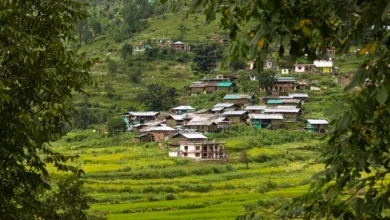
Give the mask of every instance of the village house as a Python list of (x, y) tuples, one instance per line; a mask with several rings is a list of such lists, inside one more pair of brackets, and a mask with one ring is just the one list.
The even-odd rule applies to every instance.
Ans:
[(152, 134), (148, 132), (144, 132), (146, 133), (141, 133), (134, 138), (133, 142), (136, 143), (141, 143), (154, 142), (154, 138)]
[(194, 108), (191, 106), (179, 106), (174, 108), (173, 107), (172, 112), (179, 115), (186, 113), (190, 113), (195, 112), (195, 108)]
[(217, 132), (219, 131), (217, 123), (215, 121), (218, 117), (217, 115), (213, 114), (200, 114), (196, 115), (193, 115), (193, 117), (189, 122), (184, 125), (186, 127), (184, 128), (195, 130), (199, 132), (206, 133), (210, 133)]
[(173, 128), (166, 126), (160, 126), (158, 127), (152, 127), (148, 129), (148, 132), (152, 134), (155, 142), (162, 142), (167, 140), (175, 134), (177, 133), (177, 130)]
[(247, 106), (244, 110), (248, 112), (250, 114), (258, 114), (263, 113), (265, 109), (268, 106)]
[(227, 78), (204, 78), (200, 80), (205, 83), (209, 83), (214, 82), (214, 83), (225, 82), (230, 82), (231, 80)]
[(213, 112), (209, 109), (200, 109), (196, 111), (195, 110), (194, 114), (210, 114)]
[(204, 93), (207, 94), (211, 94), (216, 92), (217, 90), (217, 84), (219, 83), (215, 82), (206, 82), (208, 83), (204, 83)]
[(314, 72), (316, 69), (314, 64), (295, 64), (294, 67), (294, 71), (295, 73), (299, 73)]
[(196, 95), (200, 94), (204, 92), (205, 84), (201, 82), (194, 82), (188, 87), (190, 88), (186, 91), (191, 95)]
[(212, 111), (215, 112), (217, 112), (214, 110), (216, 110), (225, 111), (223, 110), (230, 108), (228, 109), (232, 109), (236, 110), (240, 108), (240, 106), (236, 104), (232, 103), (218, 103), (214, 105)]
[(173, 128), (177, 126), (183, 125), (184, 123), (184, 118), (183, 120), (184, 115), (172, 115), (174, 114), (170, 115), (170, 116), (166, 118), (166, 125)]
[(157, 120), (163, 121), (169, 116), (173, 113), (170, 112), (160, 111), (158, 115), (157, 116)]
[(232, 82), (220, 82), (218, 83), (217, 83), (216, 87), (217, 91), (222, 92), (235, 92), (236, 88), (236, 84)]
[(298, 99), (301, 100), (301, 101), (303, 105), (303, 102), (307, 100), (309, 97), (307, 93), (289, 93), (288, 96), (294, 99)]
[[(296, 121), (299, 117), (301, 113), (301, 110), (298, 108), (290, 108), (290, 106), (286, 106), (287, 108), (282, 108), (278, 107), (274, 108), (266, 108), (264, 112), (264, 114), (282, 114), (284, 119), (287, 120), (292, 121)], [(284, 107), (286, 107), (285, 106), (281, 106)]]
[(189, 45), (185, 45), (183, 42), (179, 41), (178, 41), (174, 43), (173, 44), (173, 48), (177, 49), (178, 50), (188, 50), (188, 51), (190, 50), (190, 46)]
[(206, 141), (203, 141), (199, 142), (180, 142), (180, 147), (175, 151), (170, 151), (169, 154), (170, 157), (174, 157), (191, 158), (197, 160), (213, 160), (224, 159), (228, 157), (228, 153), (226, 151), (224, 146), (225, 142)]
[(218, 79), (225, 79), (229, 81), (233, 81), (232, 82), (236, 79), (237, 79), (237, 74), (220, 74), (215, 77)]
[(298, 109), (301, 105), (301, 101), (298, 99), (282, 99), (272, 100), (273, 99), (269, 100), (268, 101), (267, 103), (268, 107), (285, 106), (289, 106), (298, 107)]
[(146, 123), (142, 124), (137, 124), (133, 125), (133, 127), (132, 131), (136, 133), (142, 133), (148, 130), (148, 128), (153, 127), (164, 126), (165, 121), (155, 120), (154, 121), (150, 121)]
[(331, 60), (316, 60), (312, 63), (315, 65), (316, 69), (317, 72), (324, 73), (329, 73), (333, 72), (333, 61)]
[(216, 124), (217, 122), (217, 127), (221, 130), (223, 130), (227, 129), (231, 127), (232, 121), (231, 121), (226, 117), (220, 117), (216, 119), (215, 122)]
[(246, 121), (248, 114), (246, 111), (225, 111), (227, 112), (223, 112), (222, 115), (223, 116), (230, 120), (232, 124), (246, 123)]
[(266, 103), (270, 100), (279, 100), (288, 99), (292, 99), (292, 97), (288, 96), (283, 96), (275, 95), (277, 96), (271, 95), (273, 96), (263, 96), (261, 99), (263, 103), (268, 104)]
[(137, 44), (133, 46), (133, 51), (136, 52), (145, 51), (146, 48), (151, 48), (151, 46), (147, 44), (141, 43)]
[(287, 68), (281, 68), (280, 71), (281, 69), (281, 74), (289, 74), (289, 69)]
[(283, 115), (281, 114), (251, 114), (249, 115), (251, 122), (252, 126), (258, 128), (263, 128), (278, 129), (282, 123), (283, 121)]
[(263, 69), (271, 69), (276, 67), (274, 63), (275, 63), (275, 61), (270, 59), (267, 59), (263, 61)]
[(160, 39), (156, 39), (155, 42), (157, 46), (162, 47), (172, 47), (173, 45), (173, 41), (171, 39), (167, 39), (164, 38)]
[(174, 146), (179, 146), (179, 143), (182, 142), (201, 142), (206, 140), (207, 138), (207, 137), (200, 133), (177, 133), (171, 137), (172, 143), (171, 145)]
[(128, 130), (132, 130), (133, 129), (133, 125), (140, 124), (144, 124), (150, 121), (154, 121), (157, 120), (157, 116), (159, 115), (159, 112), (129, 112), (123, 115), (122, 114), (122, 118), (125, 122), (128, 129)]
[(313, 133), (326, 133), (328, 126), (328, 121), (324, 120), (312, 119), (307, 119), (306, 122), (306, 126), (305, 128), (308, 132)]
[(277, 77), (274, 86), (273, 90), (284, 91), (295, 91), (297, 86), (297, 84), (296, 80), (292, 77)]
[(249, 105), (249, 104), (254, 102), (255, 98), (255, 96), (250, 94), (228, 94), (224, 96), (223, 100), (227, 103), (233, 103), (239, 105)]

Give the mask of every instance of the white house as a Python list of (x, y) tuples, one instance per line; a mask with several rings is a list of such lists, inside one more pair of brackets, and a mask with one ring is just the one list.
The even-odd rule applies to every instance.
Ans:
[(313, 63), (317, 69), (318, 72), (325, 73), (329, 73), (333, 71), (333, 62), (330, 58), (330, 60), (315, 60)]
[(182, 142), (180, 143), (180, 147), (175, 150), (177, 151), (173, 151), (169, 152), (169, 156), (171, 157), (175, 157), (190, 158), (197, 160), (215, 160), (224, 159), (228, 157), (228, 155), (226, 151), (224, 146), (224, 142), (207, 141), (203, 141), (201, 142)]
[(287, 68), (281, 68), (281, 74), (289, 74), (289, 69)]

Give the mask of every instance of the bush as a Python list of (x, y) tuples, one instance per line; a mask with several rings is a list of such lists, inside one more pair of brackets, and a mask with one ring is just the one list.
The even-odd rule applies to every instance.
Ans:
[(176, 197), (172, 194), (168, 194), (166, 197), (166, 200), (174, 200), (175, 198)]

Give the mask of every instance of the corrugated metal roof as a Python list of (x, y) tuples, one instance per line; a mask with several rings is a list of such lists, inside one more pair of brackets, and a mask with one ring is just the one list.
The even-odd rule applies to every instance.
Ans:
[(184, 44), (184, 43), (180, 41), (176, 41), (178, 42), (173, 43), (174, 45), (183, 44)]
[(288, 94), (290, 97), (297, 98), (308, 98), (309, 97), (307, 93), (290, 93)]
[(253, 95), (247, 94), (228, 94), (222, 99), (227, 100), (243, 99), (249, 99), (253, 97)]
[(265, 106), (248, 106), (244, 109), (248, 111), (253, 110), (263, 110), (267, 107)]
[(283, 100), (269, 100), (268, 99), (267, 104), (282, 104), (283, 102)]
[(279, 114), (251, 114), (250, 117), (252, 119), (268, 119), (283, 120), (283, 115)]
[(275, 78), (277, 79), (277, 81), (283, 82), (281, 81), (288, 82), (295, 82), (296, 80), (292, 77), (279, 77)]
[(176, 130), (172, 128), (167, 126), (161, 126), (157, 127), (152, 127), (147, 130), (149, 131), (174, 131)]
[(172, 109), (174, 110), (196, 110), (191, 106), (179, 106), (174, 108)]
[(333, 61), (331, 60), (314, 60), (313, 64), (317, 67), (333, 67)]
[(241, 115), (246, 113), (246, 111), (225, 111), (227, 112), (223, 112), (222, 115)]
[(232, 103), (216, 103), (218, 104), (214, 105), (214, 108), (221, 107), (226, 108), (231, 107), (236, 104)]
[(225, 107), (213, 107), (215, 108), (211, 109), (211, 111), (216, 112), (222, 111), (224, 108)]
[(200, 133), (183, 133), (182, 135), (187, 138), (190, 139), (207, 139), (207, 137)]
[(158, 112), (129, 112), (130, 115), (137, 116), (154, 116), (160, 113)]
[(311, 124), (328, 124), (328, 121), (320, 119), (307, 119), (307, 123), (308, 122)]
[(233, 83), (231, 82), (219, 82), (217, 85), (217, 87), (228, 87), (232, 86)]
[(300, 109), (298, 108), (281, 109), (279, 108), (266, 108), (264, 112), (265, 113), (299, 113)]

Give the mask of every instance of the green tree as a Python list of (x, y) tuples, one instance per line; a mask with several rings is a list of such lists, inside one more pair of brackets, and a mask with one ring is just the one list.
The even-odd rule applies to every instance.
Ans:
[(79, 41), (79, 47), (81, 47), (83, 39), (84, 40), (85, 40), (84, 35), (88, 29), (88, 24), (87, 20), (82, 20), (78, 22), (77, 26), (77, 30)]
[(126, 123), (122, 118), (118, 117), (114, 117), (109, 120), (107, 124), (107, 128), (110, 136), (112, 136), (121, 132), (125, 132), (127, 129)]
[[(390, 120), (390, 82), (389, 73), (390, 59), (389, 12), (390, 2), (386, 0), (354, 0), (342, 1), (338, 0), (272, 1), (222, 1), (196, 0), (193, 8), (195, 13), (199, 8), (195, 6), (205, 7), (204, 11), (209, 20), (216, 19), (216, 13), (220, 13), (222, 27), (230, 30), (231, 43), (229, 49), (232, 58), (245, 57), (249, 54), (255, 55), (257, 60), (264, 60), (272, 49), (272, 45), (278, 45), (279, 56), (284, 56), (288, 48), (291, 64), (298, 58), (307, 54), (309, 60), (324, 56), (329, 47), (335, 47), (338, 54), (347, 53), (351, 45), (362, 47), (358, 54), (366, 58), (356, 66), (357, 71), (347, 91), (358, 85), (362, 90), (352, 93), (352, 101), (344, 108), (345, 112), (334, 122), (335, 128), (329, 136), (328, 145), (323, 156), (326, 169), (313, 177), (311, 186), (307, 194), (295, 200), (294, 204), (286, 206), (281, 214), (285, 217), (312, 219), (338, 218), (343, 219), (389, 219), (390, 197), (390, 189), (386, 180), (390, 170), (389, 144)], [(363, 178), (362, 172), (371, 173)], [(366, 45), (361, 45), (362, 40), (366, 41)], [(261, 65), (257, 65), (258, 70), (262, 70)], [(368, 33), (373, 37), (367, 38)]]
[(112, 79), (114, 79), (116, 75), (118, 67), (117, 63), (113, 60), (109, 59), (107, 65), (107, 71), (109, 75), (110, 75)]
[(211, 45), (203, 45), (196, 49), (196, 54), (193, 60), (192, 70), (196, 73), (194, 74), (202, 73), (207, 74), (211, 73), (216, 66), (216, 53), (215, 48)]
[(251, 72), (243, 71), (239, 71), (238, 74), (238, 78), (237, 80), (239, 89), (243, 92), (246, 93), (251, 92), (255, 92), (258, 87), (258, 83), (255, 81), (250, 80)]
[(90, 27), (91, 27), (94, 33), (95, 37), (101, 33), (102, 31), (102, 27), (99, 21), (95, 20), (92, 20), (90, 23)]
[(259, 87), (267, 91), (270, 91), (274, 85), (276, 81), (276, 77), (275, 72), (271, 71), (267, 71), (263, 70), (258, 74), (256, 74), (257, 80), (258, 78)]
[[(84, 54), (78, 54), (68, 50), (66, 44), (69, 39), (74, 40), (74, 28), (80, 20), (85, 20), (87, 16), (85, 5), (74, 0), (64, 0), (59, 4), (57, 0), (45, 0), (39, 1), (26, 0), (22, 1), (0, 1), (0, 22), (4, 28), (0, 32), (0, 120), (1, 124), (0, 153), (0, 215), (2, 219), (87, 219), (84, 211), (88, 208), (85, 195), (81, 190), (83, 182), (78, 178), (83, 172), (75, 167), (63, 165), (67, 161), (76, 157), (66, 156), (53, 150), (49, 143), (57, 140), (61, 137), (63, 123), (71, 120), (69, 112), (73, 109), (71, 103), (73, 92), (85, 93), (84, 85), (91, 82), (89, 72), (92, 62), (87, 60)], [(60, 171), (68, 171), (73, 175), (59, 176), (50, 176), (46, 167), (46, 163), (52, 163), (54, 167)]]
[(230, 67), (234, 70), (232, 71), (236, 71), (240, 70), (245, 69), (247, 65), (246, 66), (246, 62), (242, 59), (236, 59), (238, 60), (234, 60), (230, 62)]
[(140, 69), (135, 70), (137, 71), (130, 71), (129, 74), (129, 78), (131, 83), (139, 83), (141, 81), (142, 77), (142, 73)]
[(153, 83), (149, 85), (148, 84), (147, 91), (143, 92), (138, 95), (138, 100), (146, 106), (147, 106), (149, 110), (156, 111), (167, 110), (172, 107), (175, 103), (176, 88), (172, 87), (168, 87), (161, 84), (155, 84)]
[(246, 169), (249, 169), (249, 161), (248, 157), (247, 152), (244, 148), (242, 151), (241, 149), (239, 160), (240, 162), (246, 164)]
[(131, 44), (127, 43), (125, 44), (124, 44), (120, 50), (121, 58), (121, 59), (125, 60), (128, 56), (131, 56), (133, 52), (133, 46)]

